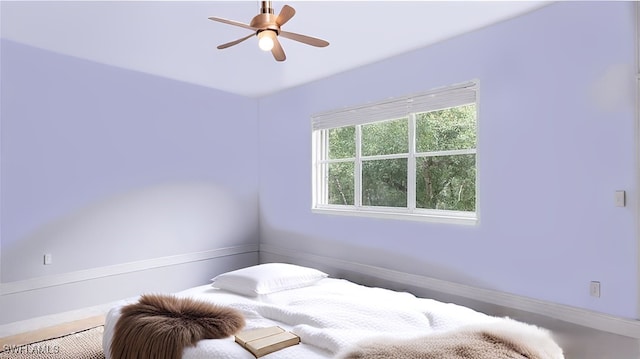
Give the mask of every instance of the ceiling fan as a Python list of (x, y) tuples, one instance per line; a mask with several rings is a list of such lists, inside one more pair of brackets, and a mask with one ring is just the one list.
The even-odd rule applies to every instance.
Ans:
[(295, 14), (295, 9), (289, 5), (284, 5), (277, 17), (270, 1), (260, 1), (260, 12), (251, 21), (249, 25), (244, 23), (217, 17), (209, 17), (209, 19), (215, 21), (241, 27), (255, 32), (242, 38), (217, 46), (218, 49), (224, 49), (240, 43), (255, 35), (259, 38), (259, 47), (265, 51), (271, 51), (274, 57), (278, 61), (284, 61), (286, 57), (285, 53), (278, 39), (279, 36), (317, 47), (325, 47), (329, 45), (327, 41), (305, 35), (281, 30), (281, 27), (291, 19)]

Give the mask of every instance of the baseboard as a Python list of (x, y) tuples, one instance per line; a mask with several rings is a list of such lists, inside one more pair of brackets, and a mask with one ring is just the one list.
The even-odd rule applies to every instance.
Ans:
[[(117, 305), (121, 304), (125, 300), (119, 300), (85, 308), (28, 319), (7, 324), (0, 325), (0, 344), (6, 344), (18, 345), (33, 341), (28, 341), (20, 343), (15, 342), (14, 338), (22, 334), (56, 326), (66, 323), (70, 323), (86, 321), (89, 318), (101, 318), (104, 323), (104, 317), (109, 310)], [(132, 297), (130, 300), (136, 299)], [(0, 345), (0, 349), (3, 347)]]
[(631, 338), (640, 339), (640, 321), (623, 318), (574, 307), (512, 294), (465, 285), (419, 275), (412, 274), (369, 265), (301, 252), (266, 244), (260, 244), (260, 253), (270, 254), (279, 258), (296, 262), (315, 263), (320, 265), (370, 276), (397, 283), (439, 292), (532, 313), (537, 314), (594, 329)]
[(17, 281), (4, 283), (0, 283), (0, 296), (73, 283), (97, 279), (110, 276), (119, 275), (140, 271), (195, 262), (233, 255), (255, 252), (259, 250), (258, 244), (249, 244), (222, 248), (206, 251), (182, 254), (178, 255), (161, 257), (151, 259), (94, 268), (78, 271), (40, 277)]

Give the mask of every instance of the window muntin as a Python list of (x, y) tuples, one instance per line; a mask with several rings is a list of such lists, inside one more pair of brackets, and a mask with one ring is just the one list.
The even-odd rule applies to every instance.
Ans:
[[(477, 114), (475, 88), (475, 82), (456, 87), (449, 88), (399, 100), (375, 104), (314, 117), (314, 200), (313, 209), (319, 211), (332, 211), (346, 214), (427, 219), (475, 223), (477, 203), (476, 176)], [(408, 110), (398, 110), (393, 106), (399, 104)], [(380, 116), (379, 111), (387, 113), (387, 119)], [(368, 117), (376, 120), (367, 121)]]

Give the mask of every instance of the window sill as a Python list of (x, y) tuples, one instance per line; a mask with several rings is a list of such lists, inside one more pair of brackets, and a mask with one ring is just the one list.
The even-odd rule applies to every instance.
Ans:
[(443, 223), (465, 225), (478, 225), (477, 213), (473, 212), (437, 211), (433, 211), (415, 212), (411, 213), (396, 209), (392, 209), (388, 211), (372, 208), (359, 208), (351, 207), (347, 208), (325, 207), (312, 208), (312, 213), (335, 215), (351, 216), (403, 220), (408, 220), (437, 223)]

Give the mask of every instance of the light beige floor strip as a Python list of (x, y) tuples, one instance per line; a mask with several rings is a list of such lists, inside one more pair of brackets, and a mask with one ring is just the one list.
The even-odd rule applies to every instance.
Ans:
[(83, 330), (105, 324), (105, 315), (100, 315), (58, 325), (24, 333), (2, 338), (0, 338), (0, 350), (6, 346), (22, 345), (60, 336)]

